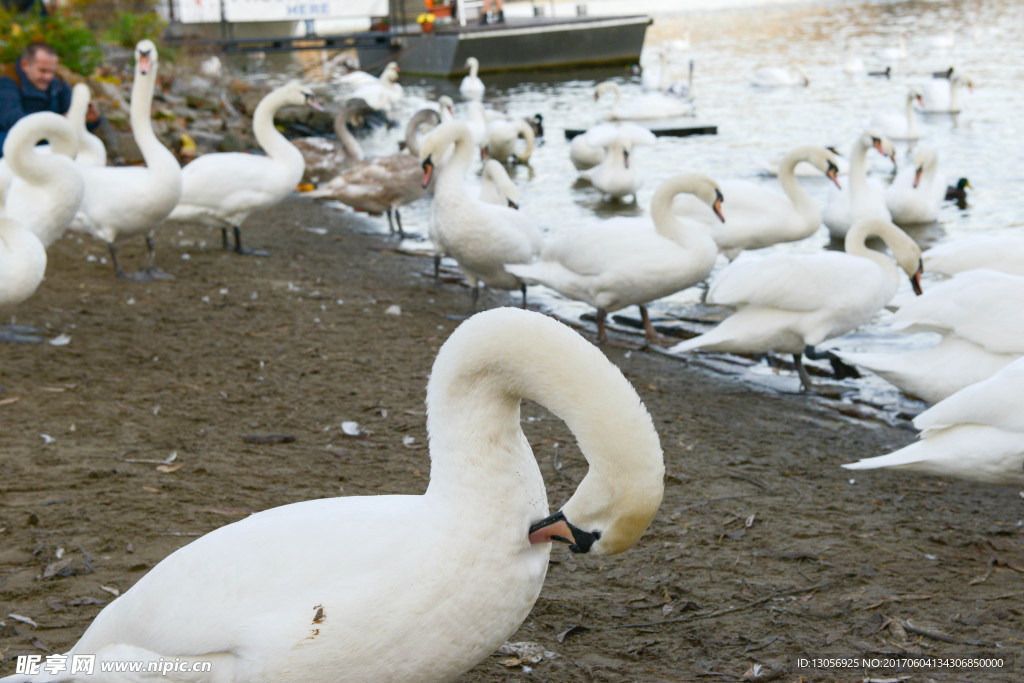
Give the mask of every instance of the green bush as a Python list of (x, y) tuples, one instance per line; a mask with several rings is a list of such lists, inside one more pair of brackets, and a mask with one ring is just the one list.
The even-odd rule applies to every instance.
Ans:
[(104, 40), (127, 48), (133, 48), (140, 40), (147, 38), (158, 43), (161, 35), (166, 26), (166, 22), (154, 12), (139, 13), (128, 11), (121, 11), (115, 15), (112, 26), (104, 33)]
[(53, 46), (60, 58), (60, 62), (76, 73), (88, 76), (98, 66), (103, 63), (104, 55), (93, 32), (76, 16), (59, 11), (45, 17), (33, 12), (15, 14), (0, 5), (0, 62), (11, 63), (16, 60), (27, 45), (36, 41), (43, 41)]

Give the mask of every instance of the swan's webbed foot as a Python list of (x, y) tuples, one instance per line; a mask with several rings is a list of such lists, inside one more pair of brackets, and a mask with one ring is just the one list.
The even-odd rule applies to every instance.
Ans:
[(6, 325), (0, 327), (0, 343), (12, 343), (29, 344), (41, 343), (46, 340), (38, 334), (44, 331), (40, 329), (23, 325)]
[(173, 276), (158, 268), (154, 267), (147, 267), (133, 273), (129, 273), (120, 268), (114, 272), (118, 278), (140, 283), (148, 283), (160, 280), (173, 279)]
[(260, 250), (245, 246), (243, 246), (241, 239), (241, 232), (239, 226), (234, 226), (233, 230), (235, 238), (234, 252), (237, 254), (246, 256), (269, 257), (271, 252)]
[(673, 342), (657, 332), (650, 320), (649, 314), (645, 305), (638, 305), (645, 334), (645, 344), (640, 348), (647, 349), (653, 346), (660, 346), (662, 347), (672, 345)]
[(821, 396), (829, 398), (838, 398), (846, 391), (841, 387), (823, 387), (814, 385), (810, 378), (809, 374), (803, 364), (802, 358), (802, 354), (793, 354), (794, 364), (800, 378), (802, 390)]

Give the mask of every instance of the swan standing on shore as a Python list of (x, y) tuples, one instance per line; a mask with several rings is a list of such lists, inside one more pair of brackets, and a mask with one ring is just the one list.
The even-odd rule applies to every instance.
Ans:
[(907, 394), (931, 403), (937, 403), (964, 387), (989, 377), (1024, 354), (1024, 277), (981, 269), (963, 272), (931, 287), (927, 292), (903, 305), (892, 317), (889, 328), (900, 333), (936, 333), (942, 337), (938, 344), (901, 353), (839, 353), (843, 360), (872, 371)]
[(430, 182), (437, 160), (442, 159), (450, 148), (454, 148), (450, 157), (441, 168), (435, 186), (433, 209), (438, 251), (454, 257), (470, 282), (474, 309), (480, 292), (477, 284), (482, 281), (492, 288), (521, 290), (525, 307), (526, 285), (504, 267), (508, 264), (529, 263), (539, 253), (542, 243), (541, 233), (531, 220), (512, 208), (487, 203), (469, 195), (465, 183), (465, 175), (474, 158), (472, 137), (468, 125), (460, 120), (440, 124), (427, 136), (420, 151), (424, 187)]
[[(69, 119), (52, 112), (38, 112), (24, 117), (17, 121), (9, 132), (3, 146), (3, 158), (12, 176), (2, 214), (34, 233), (44, 247), (48, 247), (61, 237), (80, 207), (84, 194), (84, 183), (80, 169), (73, 160), (78, 144), (73, 125)], [(50, 150), (45, 153), (35, 148), (41, 140), (49, 140)]]
[[(849, 371), (831, 352), (817, 353), (813, 347), (829, 339), (848, 333), (869, 320), (895, 295), (899, 285), (899, 268), (908, 274), (915, 293), (920, 294), (921, 251), (913, 240), (891, 222), (868, 218), (855, 224), (845, 238), (845, 252), (827, 251), (812, 254), (778, 253), (741, 258), (726, 267), (712, 284), (707, 297), (707, 302), (738, 309), (709, 332), (671, 347), (670, 354), (699, 349), (744, 354), (759, 354), (772, 351), (792, 354), (804, 390), (816, 391), (801, 360), (804, 354), (811, 358), (828, 357), (838, 372)], [(865, 242), (871, 237), (879, 237), (890, 248), (895, 258), (867, 247)]]
[(891, 468), (982, 483), (1024, 485), (1024, 358), (1014, 362), (987, 379), (966, 387), (918, 415), (912, 422), (921, 432), (919, 441), (892, 453), (841, 465), (848, 470)]
[(813, 235), (822, 225), (821, 212), (796, 180), (795, 171), (797, 164), (807, 161), (839, 187), (837, 159), (833, 153), (822, 147), (807, 146), (797, 148), (786, 155), (780, 164), (778, 176), (784, 195), (759, 183), (740, 180), (728, 180), (720, 183), (721, 190), (729, 199), (727, 214), (723, 223), (703, 203), (688, 195), (678, 196), (673, 205), (674, 213), (699, 220), (706, 224), (720, 252), (730, 260), (734, 259), (744, 250), (758, 249), (782, 242), (798, 241)]
[(889, 157), (895, 166), (895, 155), (893, 143), (880, 133), (868, 130), (858, 137), (852, 148), (850, 156), (850, 168), (847, 188), (830, 188), (826, 205), (822, 212), (823, 221), (834, 239), (842, 239), (856, 222), (870, 218), (887, 221), (892, 219), (885, 202), (884, 186), (876, 179), (867, 177), (866, 158), (868, 148), (873, 148), (884, 156)]
[(228, 227), (232, 229), (235, 240), (234, 251), (239, 254), (266, 256), (267, 252), (255, 250), (242, 246), (241, 226), (250, 213), (276, 205), (296, 189), (304, 170), (303, 155), (273, 126), (274, 115), (282, 107), (307, 105), (319, 110), (312, 92), (297, 81), (293, 81), (267, 94), (259, 103), (253, 115), (253, 132), (266, 156), (237, 153), (213, 153), (204, 155), (189, 163), (182, 171), (182, 192), (180, 202), (170, 215), (170, 221), (197, 222), (221, 230), (224, 249), (229, 248)]
[(603, 149), (604, 156), (601, 162), (595, 166), (579, 173), (580, 177), (588, 181), (605, 195), (619, 200), (631, 195), (636, 204), (636, 193), (644, 180), (644, 176), (632, 157), (633, 146), (656, 144), (657, 138), (648, 128), (632, 123), (624, 122), (614, 126), (598, 126), (585, 133), (587, 145)]
[[(178, 203), (182, 190), (182, 171), (174, 155), (162, 144), (153, 131), (150, 111), (155, 87), (158, 64), (158, 53), (154, 43), (146, 38), (136, 45), (134, 76), (130, 101), (130, 119), (133, 136), (146, 164), (141, 167), (82, 167), (85, 192), (78, 212), (71, 225), (71, 229), (88, 232), (107, 243), (117, 277), (143, 282), (170, 277), (155, 267), (155, 248), (153, 234)], [(118, 261), (115, 242), (119, 237), (145, 235), (148, 251), (147, 267), (135, 273), (126, 273)]]
[[(7, 313), (12, 308), (30, 297), (36, 290), (44, 278), (47, 261), (45, 246), (33, 232), (18, 222), (0, 213), (0, 312)], [(0, 342), (20, 341), (24, 337), (0, 328)]]
[(659, 337), (650, 322), (646, 306), (649, 302), (693, 286), (704, 280), (713, 268), (717, 255), (716, 246), (701, 224), (675, 216), (671, 211), (673, 197), (681, 193), (693, 194), (708, 205), (721, 218), (723, 197), (714, 181), (702, 175), (682, 174), (665, 181), (654, 194), (651, 211), (654, 229), (619, 225), (596, 225), (562, 231), (547, 240), (537, 263), (508, 266), (508, 270), (528, 283), (545, 285), (569, 298), (585, 302), (597, 309), (598, 343), (606, 341), (605, 319), (608, 312), (634, 305), (639, 306), (648, 341), (655, 344)]
[(479, 63), (478, 59), (472, 56), (467, 58), (464, 65), (468, 70), (468, 74), (460, 81), (459, 91), (462, 96), (469, 100), (482, 100), (486, 88), (482, 80), (478, 77)]
[(440, 121), (440, 115), (432, 109), (423, 109), (411, 118), (406, 129), (405, 144), (406, 150), (393, 154), (367, 158), (354, 164), (320, 187), (305, 194), (306, 197), (338, 200), (357, 210), (377, 216), (386, 214), (388, 221), (390, 233), (405, 238), (400, 215), (400, 207), (427, 195), (427, 188), (421, 182), (423, 175), (418, 157), (419, 147), (418, 132), (422, 125), (436, 126)]
[[(423, 495), (351, 496), (304, 501), (266, 510), (213, 531), (171, 554), (100, 612), (66, 658), (82, 653), (97, 654), (96, 672), (105, 661), (212, 661), (211, 681), (452, 681), (494, 652), (525, 620), (542, 590), (553, 541), (565, 542), (575, 554), (602, 556), (624, 552), (636, 543), (653, 519), (663, 499), (665, 463), (653, 421), (633, 388), (606, 356), (565, 325), (538, 313), (505, 308), (477, 314), (458, 327), (438, 352), (427, 387), (427, 425), (431, 479)], [(522, 400), (533, 400), (565, 421), (591, 467), (563, 508), (550, 515), (544, 481), (519, 420)]]
[(935, 222), (946, 196), (947, 186), (945, 174), (938, 173), (938, 154), (933, 148), (921, 147), (914, 153), (912, 166), (901, 169), (885, 192), (886, 205), (891, 214), (893, 222), (902, 227)]

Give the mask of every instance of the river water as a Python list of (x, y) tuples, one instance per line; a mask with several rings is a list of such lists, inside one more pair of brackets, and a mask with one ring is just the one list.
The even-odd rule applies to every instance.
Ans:
[[(648, 33), (641, 64), (653, 63), (655, 50), (668, 48), (681, 76), (690, 58), (695, 64), (696, 122), (717, 125), (719, 134), (678, 138), (661, 137), (655, 146), (637, 149), (631, 159), (645, 170), (647, 179), (636, 205), (604, 202), (594, 188), (578, 182), (563, 129), (585, 128), (598, 121), (604, 109), (592, 99), (595, 84), (608, 78), (619, 83), (625, 99), (641, 92), (641, 76), (626, 67), (485, 75), (485, 105), (517, 115), (543, 114), (546, 134), (527, 167), (519, 166), (511, 172), (522, 193), (521, 210), (547, 231), (593, 224), (613, 216), (645, 214), (658, 182), (681, 172), (702, 172), (718, 180), (745, 178), (777, 187), (777, 180), (762, 174), (762, 164), (802, 144), (832, 145), (845, 153), (874, 113), (904, 111), (907, 88), (950, 66), (973, 79), (973, 93), (963, 92), (961, 115), (918, 115), (919, 143), (939, 150), (940, 170), (951, 180), (966, 176), (974, 187), (966, 210), (947, 202), (937, 223), (911, 231), (922, 247), (967, 234), (1019, 229), (1024, 221), (1022, 146), (1024, 139), (1024, 15), (1017, 0), (905, 2), (824, 2), (772, 5), (750, 0), (727, 3), (742, 8), (701, 10), (691, 1), (639, 0), (628, 11), (649, 13), (655, 20)], [(455, 80), (402, 78), (406, 98), (399, 115), (401, 122), (427, 102), (447, 93), (457, 102), (457, 115), (465, 115)], [(750, 86), (750, 76), (758, 65), (782, 66), (798, 60), (808, 72), (810, 87), (766, 90)], [(885, 311), (876, 321), (826, 346), (849, 348), (904, 348), (920, 343), (885, 331)], [(700, 316), (699, 293), (695, 288), (652, 304), (652, 316)], [(542, 288), (530, 288), (533, 304), (571, 318), (590, 311), (586, 305), (566, 301)], [(849, 383), (865, 401), (881, 404), (903, 401), (886, 383), (870, 378)], [(406, 229), (419, 237), (408, 242), (413, 249), (425, 241), (429, 202), (422, 201), (402, 211)], [(892, 79), (847, 75), (843, 66), (850, 55), (861, 57), (869, 70), (892, 66)], [(363, 142), (369, 152), (391, 153), (401, 131), (377, 131)], [(823, 227), (810, 239), (778, 248), (806, 251), (833, 248)], [(587, 7), (591, 14), (622, 12), (623, 4), (592, 0)], [(808, 179), (804, 188), (823, 205), (827, 180)], [(742, 370), (746, 377), (774, 377), (776, 372), (761, 364)], [(872, 171), (884, 176), (892, 170), (888, 161), (872, 153)], [(896, 142), (899, 163), (907, 163), (907, 143)], [(904, 35), (906, 60), (886, 55), (896, 50)], [(508, 14), (530, 10), (526, 3), (506, 6)], [(375, 229), (388, 229), (379, 219), (359, 219)], [(573, 11), (571, 3), (549, 4), (555, 12)], [(797, 379), (782, 373), (791, 390)], [(340, 102), (345, 93), (331, 92)]]

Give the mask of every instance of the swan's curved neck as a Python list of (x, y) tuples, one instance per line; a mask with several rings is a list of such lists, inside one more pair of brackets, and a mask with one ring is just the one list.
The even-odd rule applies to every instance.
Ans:
[(850, 165), (848, 177), (850, 185), (851, 196), (863, 193), (867, 187), (867, 163), (866, 158), (869, 147), (865, 143), (863, 139), (858, 139), (852, 149), (850, 159)]
[(72, 93), (71, 103), (66, 114), (67, 119), (71, 123), (75, 138), (76, 153), (83, 150), (85, 143), (85, 137), (87, 133), (86, 123), (86, 119), (89, 102), (89, 97), (86, 95), (76, 86)]
[(342, 114), (336, 117), (334, 124), (335, 133), (339, 141), (347, 156), (354, 160), (360, 161), (364, 159), (364, 154), (360, 144), (348, 129), (348, 119), (347, 112), (343, 112)]
[(694, 187), (686, 181), (676, 182), (669, 181), (661, 185), (652, 197), (651, 204), (651, 216), (658, 233), (675, 242), (685, 249), (689, 250), (706, 249), (716, 249), (714, 242), (708, 233), (696, 222), (681, 222), (672, 210), (672, 201), (676, 194), (693, 193)]
[(136, 72), (131, 94), (130, 109), (130, 119), (133, 136), (148, 168), (159, 171), (166, 171), (180, 174), (180, 166), (171, 152), (160, 142), (153, 129), (151, 115), (151, 108), (154, 92), (157, 69), (154, 63), (147, 74)]
[(801, 148), (793, 151), (786, 155), (780, 164), (778, 176), (780, 184), (784, 192), (798, 212), (802, 215), (811, 217), (817, 216), (820, 221), (820, 212), (797, 180), (795, 174), (795, 169), (800, 161), (810, 160), (807, 150)]
[(898, 266), (895, 260), (888, 255), (867, 247), (867, 241), (872, 237), (877, 237), (883, 240), (889, 248), (895, 250), (898, 244), (899, 238), (910, 239), (900, 231), (898, 236), (894, 234), (899, 229), (885, 221), (875, 220), (865, 220), (854, 224), (845, 238), (844, 243), (845, 252), (852, 255), (869, 259), (879, 265), (885, 272), (891, 276), (894, 282), (898, 282)]
[[(14, 135), (9, 135), (5, 145), (7, 153), (4, 158), (12, 173), (33, 185), (44, 185), (54, 182), (59, 174), (70, 168), (70, 158), (74, 156), (78, 144), (71, 125), (62, 116), (48, 113), (45, 117), (33, 119), (33, 124), (26, 120), (22, 127), (13, 129)], [(44, 139), (50, 142), (52, 154), (39, 153), (34, 147)]]
[(440, 114), (431, 110), (422, 110), (412, 117), (407, 125), (405, 139), (406, 150), (414, 156), (418, 157), (420, 152), (418, 135), (421, 127), (426, 126), (436, 126), (441, 120)]
[(906, 107), (907, 127), (909, 137), (916, 137), (916, 119), (914, 111), (914, 104), (916, 100), (915, 95), (910, 95), (907, 99)]
[(630, 461), (630, 454), (661, 453), (649, 416), (630, 385), (600, 351), (567, 327), (548, 318), (504, 308), (499, 313), (468, 320), (455, 332), (440, 350), (427, 387), (427, 427), (430, 439), (431, 473), (427, 496), (443, 496), (450, 505), (506, 509), (509, 501), (543, 494), (543, 482), (528, 442), (520, 427), (520, 405), (523, 399), (535, 401), (562, 419), (573, 433), (591, 468), (587, 476), (625, 480), (638, 463)]
[(474, 60), (469, 62), (469, 74), (470, 78), (474, 78), (478, 77), (478, 73), (479, 67), (478, 62)]
[(269, 157), (276, 162), (301, 166), (304, 162), (301, 152), (290, 143), (274, 126), (274, 116), (285, 104), (284, 100), (288, 97), (287, 93), (278, 91), (267, 95), (258, 105), (253, 116), (253, 130), (256, 140)]
[(437, 181), (438, 189), (442, 187), (453, 188), (458, 192), (465, 193), (464, 177), (466, 172), (473, 162), (474, 146), (467, 128), (464, 134), (459, 134), (447, 140), (441, 140), (442, 144), (435, 149), (441, 150), (441, 154), (435, 154), (435, 164), (444, 156), (443, 152), (447, 149), (449, 144), (453, 145), (452, 153), (441, 168)]

